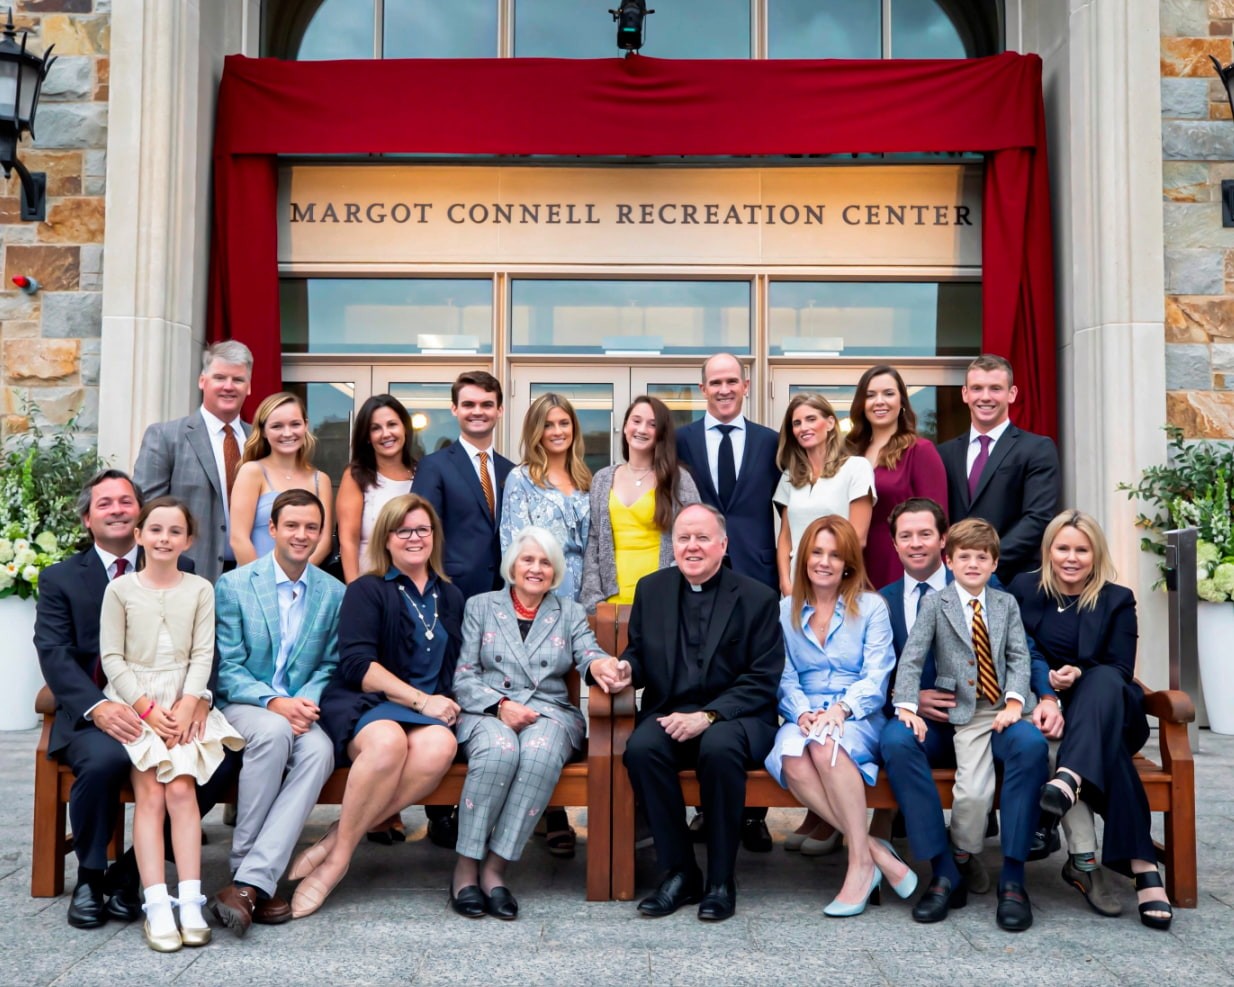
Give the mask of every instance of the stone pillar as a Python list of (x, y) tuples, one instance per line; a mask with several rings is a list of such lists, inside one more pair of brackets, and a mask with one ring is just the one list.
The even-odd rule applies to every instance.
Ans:
[(100, 452), (125, 469), (131, 467), (147, 424), (185, 415), (198, 403), (195, 385), (204, 335), (210, 209), (210, 152), (216, 94), (224, 56), (256, 44), (259, 0), (212, 0), (208, 3), (149, 3), (144, 0), (115, 0), (112, 13), (112, 59), (107, 195), (108, 236), (105, 243), (100, 404), (106, 411), (107, 428), (100, 430)]
[(1166, 409), (1161, 199), (1161, 144), (1158, 0), (1098, 0), (1082, 5), (1023, 0), (1023, 50), (1040, 52), (1044, 61), (1055, 225), (1062, 439), (1065, 504), (1091, 512), (1104, 526), (1121, 580), (1136, 591), (1140, 620), (1139, 676), (1150, 684), (1163, 687), (1167, 670), (1165, 601), (1151, 586), (1158, 577), (1153, 558), (1139, 551), (1140, 532), (1134, 527), (1137, 506), (1114, 488), (1122, 481), (1135, 481), (1144, 467), (1164, 461)]

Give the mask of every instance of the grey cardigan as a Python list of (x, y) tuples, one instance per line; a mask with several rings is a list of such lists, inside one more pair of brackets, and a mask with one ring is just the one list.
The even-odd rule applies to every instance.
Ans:
[[(614, 542), (608, 502), (618, 464), (602, 469), (593, 476), (590, 492), (590, 529), (584, 556), (583, 572), (580, 601), (589, 613), (594, 612), (596, 604), (616, 594), (618, 590)], [(678, 496), (673, 513), (674, 520), (683, 507), (702, 502), (696, 484), (687, 470), (679, 467), (677, 490)], [(668, 568), (674, 562), (671, 530), (661, 533), (659, 568)]]

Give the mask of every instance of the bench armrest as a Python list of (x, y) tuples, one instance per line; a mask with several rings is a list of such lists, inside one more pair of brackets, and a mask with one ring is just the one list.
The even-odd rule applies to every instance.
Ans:
[(1153, 691), (1137, 680), (1138, 684), (1144, 692), (1144, 706), (1146, 713), (1165, 723), (1186, 724), (1194, 721), (1196, 713), (1194, 703), (1188, 694), (1180, 690), (1165, 690)]

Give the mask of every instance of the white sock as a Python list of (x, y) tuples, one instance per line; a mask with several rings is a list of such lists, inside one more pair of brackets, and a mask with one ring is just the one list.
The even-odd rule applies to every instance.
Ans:
[(159, 884), (144, 888), (144, 894), (145, 902), (143, 907), (152, 934), (156, 936), (165, 936), (177, 931), (176, 922), (166, 884)]
[(200, 929), (207, 927), (207, 923), (202, 912), (202, 906), (206, 903), (206, 899), (201, 893), (201, 880), (180, 880), (177, 895), (180, 913), (180, 924), (182, 928)]

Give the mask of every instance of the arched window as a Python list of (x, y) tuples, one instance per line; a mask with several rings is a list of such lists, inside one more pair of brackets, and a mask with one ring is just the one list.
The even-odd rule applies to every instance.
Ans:
[[(1003, 51), (1003, 0), (661, 0), (647, 21), (645, 54), (669, 58), (965, 58), (989, 55)], [(263, 21), (263, 55), (300, 59), (521, 56), (590, 58), (616, 56), (615, 31), (604, 4), (563, 0), (318, 0), (266, 0)]]

